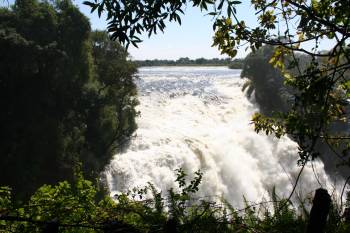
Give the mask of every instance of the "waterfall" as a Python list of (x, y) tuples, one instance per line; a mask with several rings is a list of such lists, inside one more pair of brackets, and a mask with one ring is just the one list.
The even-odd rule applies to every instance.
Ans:
[[(278, 195), (282, 197), (288, 196), (294, 184), (297, 175), (300, 169), (297, 165), (298, 156), (296, 143), (286, 137), (279, 139), (262, 134), (256, 134), (250, 121), (253, 113), (258, 111), (256, 104), (248, 99), (242, 91), (242, 86), (245, 80), (239, 78), (240, 70), (232, 70), (222, 67), (146, 67), (140, 69), (138, 83), (140, 105), (137, 109), (142, 113), (137, 122), (139, 127), (129, 148), (121, 154), (116, 154), (105, 172), (108, 185), (112, 195), (129, 190), (135, 187), (143, 187), (149, 182), (153, 183), (157, 188), (165, 191), (174, 186), (176, 177), (174, 170), (182, 167), (188, 174), (192, 174), (199, 169), (204, 173), (198, 196), (215, 196), (222, 197), (235, 206), (243, 206), (243, 195), (249, 201), (258, 201), (264, 199), (269, 199), (269, 192), (275, 186)], [(317, 180), (323, 185), (330, 185), (330, 181), (324, 171), (322, 163), (316, 161), (305, 168), (297, 188), (297, 193), (304, 197), (320, 186)]]

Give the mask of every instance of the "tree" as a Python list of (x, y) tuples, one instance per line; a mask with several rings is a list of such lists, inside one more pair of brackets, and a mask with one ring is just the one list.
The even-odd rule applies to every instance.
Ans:
[(4, 8), (0, 9), (0, 102), (1, 106), (0, 123), (0, 153), (1, 157), (0, 170), (0, 184), (11, 186), (18, 197), (27, 197), (43, 184), (52, 184), (62, 180), (74, 180), (74, 168), (81, 162), (86, 177), (95, 180), (117, 149), (121, 148), (136, 129), (135, 119), (136, 113), (134, 108), (137, 103), (135, 85), (132, 77), (136, 70), (133, 64), (127, 61), (127, 54), (121, 46), (114, 42), (109, 42), (104, 32), (95, 32), (91, 35), (90, 22), (69, 0), (58, 1), (54, 4), (46, 1), (30, 0), (17, 0), (11, 9)]
[(254, 90), (254, 95), (255, 99), (259, 106), (260, 112), (267, 116), (272, 116), (274, 112), (286, 112), (289, 107), (290, 98), (288, 98), (290, 94), (283, 85), (283, 81), (281, 72), (273, 67), (269, 62), (273, 54), (273, 46), (263, 46), (254, 53), (250, 53), (245, 59), (243, 69), (241, 73), (241, 77), (249, 79), (245, 83), (242, 88), (243, 91), (247, 90), (248, 98), (252, 95)]
[[(135, 118), (138, 114), (134, 107), (138, 104), (136, 86), (132, 77), (136, 70), (135, 64), (127, 61), (128, 53), (121, 45), (110, 40), (106, 31), (95, 31), (91, 33), (92, 53), (96, 70), (94, 74), (96, 82), (91, 93), (94, 97), (89, 96), (89, 113), (86, 120), (88, 127), (86, 133), (86, 139), (88, 143), (90, 152), (92, 152), (91, 165), (96, 167), (92, 170), (95, 170), (99, 172), (103, 170), (105, 165), (109, 162), (113, 153), (123, 148), (137, 128)], [(100, 156), (98, 165), (94, 158), (96, 155)], [(91, 169), (90, 165), (86, 169)], [(94, 175), (96, 178), (99, 174)]]
[[(242, 89), (245, 91), (248, 97), (254, 96), (256, 102), (259, 106), (259, 112), (267, 116), (273, 117), (280, 112), (285, 113), (291, 109), (296, 91), (293, 87), (288, 86), (283, 83), (282, 73), (277, 69), (272, 66), (269, 62), (273, 53), (273, 47), (267, 45), (261, 47), (254, 53), (249, 54), (244, 61), (244, 65), (241, 76), (248, 79), (244, 84)], [(339, 164), (343, 164), (342, 157), (339, 158), (334, 155), (334, 152), (338, 153), (342, 153), (341, 148), (346, 146), (344, 144), (335, 148), (329, 146), (326, 141), (319, 140), (315, 146), (315, 151), (319, 152), (319, 158), (323, 161), (326, 172), (332, 177), (340, 175), (346, 179), (350, 174), (350, 170), (348, 166), (339, 166)], [(337, 121), (331, 124), (329, 128), (330, 132), (344, 133), (349, 132), (350, 125), (347, 122)], [(301, 65), (299, 68), (303, 71), (311, 60), (311, 56), (298, 53), (294, 54), (301, 64), (306, 64), (306, 66)], [(299, 71), (296, 68), (292, 69), (287, 69), (293, 76), (297, 76)], [(262, 115), (258, 114), (255, 116), (259, 117)], [(297, 138), (291, 138), (293, 139), (297, 141)]]
[[(217, 1), (211, 0), (139, 1), (97, 0), (85, 2), (93, 11), (97, 11), (100, 16), (103, 11), (107, 12), (108, 28), (112, 38), (128, 45), (132, 44), (136, 46), (141, 41), (137, 35), (146, 32), (150, 35), (164, 30), (166, 21), (175, 21), (181, 24), (181, 17), (184, 7), (188, 4), (198, 7), (214, 18), (213, 28), (215, 32), (213, 43), (224, 54), (234, 57), (239, 47), (247, 43), (253, 52), (263, 45), (269, 45), (274, 46), (274, 52), (270, 60), (271, 64), (280, 70), (285, 83), (296, 90), (291, 107), (287, 112), (268, 117), (258, 114), (254, 115), (253, 120), (257, 132), (264, 130), (267, 134), (274, 133), (278, 137), (284, 134), (290, 135), (298, 141), (300, 158), (299, 163), (302, 167), (301, 172), (307, 162), (317, 157), (319, 153), (315, 149), (316, 142), (324, 141), (331, 146), (336, 145), (343, 145), (343, 154), (336, 153), (346, 164), (350, 164), (346, 156), (349, 150), (349, 137), (348, 132), (334, 132), (329, 129), (334, 122), (344, 121), (348, 123), (348, 100), (350, 93), (350, 82), (348, 78), (350, 65), (350, 51), (349, 47), (350, 27), (350, 3), (346, 0), (252, 0), (258, 19), (259, 27), (252, 28), (237, 17), (236, 7), (241, 1), (221, 0)], [(310, 55), (310, 61), (305, 68), (301, 69), (300, 59), (296, 56), (297, 52)], [(326, 38), (333, 47), (327, 52), (319, 51), (319, 42)], [(307, 49), (302, 45), (306, 43), (313, 44), (313, 49)], [(287, 67), (299, 71), (295, 75), (288, 71)]]

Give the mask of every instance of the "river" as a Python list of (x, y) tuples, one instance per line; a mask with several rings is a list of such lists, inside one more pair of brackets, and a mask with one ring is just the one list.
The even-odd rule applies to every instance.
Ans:
[[(253, 99), (249, 101), (241, 89), (245, 80), (240, 78), (240, 70), (231, 70), (225, 67), (144, 67), (139, 70), (139, 78), (137, 82), (140, 102), (138, 109), (141, 113), (138, 119), (138, 129), (130, 146), (125, 152), (115, 155), (111, 163), (106, 170), (106, 178), (112, 195), (129, 190), (135, 187), (143, 187), (149, 182), (153, 183), (156, 187), (164, 192), (174, 186), (176, 177), (174, 170), (182, 167), (187, 173), (192, 174), (199, 169), (204, 173), (203, 180), (197, 197), (217, 196), (222, 197), (235, 206), (239, 207), (243, 205), (243, 196), (252, 201), (257, 201), (269, 199), (269, 193), (274, 186), (280, 196), (287, 196), (290, 192), (300, 169), (297, 165), (298, 156), (296, 143), (285, 137), (279, 139), (261, 134), (256, 134), (250, 120), (253, 113), (259, 110)], [(304, 198), (320, 186), (319, 182), (323, 185), (329, 185), (329, 181), (320, 162), (314, 162), (314, 168), (307, 166), (297, 187), (297, 193)]]

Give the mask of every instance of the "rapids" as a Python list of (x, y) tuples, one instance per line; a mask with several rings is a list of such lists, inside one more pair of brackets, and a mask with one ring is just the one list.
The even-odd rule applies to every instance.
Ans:
[[(181, 167), (190, 175), (199, 169), (204, 173), (198, 196), (203, 197), (214, 196), (223, 197), (233, 205), (239, 207), (243, 205), (243, 194), (249, 201), (258, 201), (264, 198), (269, 200), (269, 193), (275, 185), (279, 196), (288, 196), (300, 169), (297, 165), (298, 156), (296, 143), (285, 136), (279, 140), (273, 137), (255, 133), (250, 121), (252, 114), (259, 110), (253, 100), (249, 100), (241, 90), (244, 80), (239, 77), (241, 70), (233, 70), (223, 67), (144, 67), (139, 70), (138, 88), (140, 104), (137, 109), (142, 113), (138, 120), (138, 129), (130, 146), (125, 152), (116, 155), (105, 171), (108, 185), (112, 195), (129, 190), (135, 187), (144, 187), (149, 181), (164, 192), (174, 186), (175, 174), (174, 170)], [(321, 162), (313, 162), (314, 169), (310, 166), (306, 167), (297, 188), (297, 193), (304, 197), (320, 186), (319, 182), (323, 185), (329, 185), (330, 181), (325, 173)]]

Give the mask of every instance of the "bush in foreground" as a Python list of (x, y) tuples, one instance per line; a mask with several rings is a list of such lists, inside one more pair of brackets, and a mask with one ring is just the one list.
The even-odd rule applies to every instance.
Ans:
[[(238, 232), (242, 233), (263, 232), (278, 232), (291, 233), (304, 232), (306, 228), (308, 219), (308, 213), (299, 213), (291, 203), (277, 197), (273, 190), (271, 201), (252, 205), (247, 202), (244, 209), (238, 210), (225, 201), (213, 201), (195, 198), (195, 195), (199, 188), (202, 176), (200, 172), (195, 173), (194, 179), (188, 182), (185, 172), (179, 168), (177, 176), (178, 191), (171, 189), (165, 194), (160, 192), (151, 184), (142, 189), (138, 189), (116, 196), (114, 200), (108, 196), (98, 198), (96, 186), (79, 175), (75, 183), (62, 182), (54, 186), (45, 185), (38, 189), (27, 203), (12, 203), (10, 189), (4, 187), (0, 189), (0, 232), (7, 232), (209, 232)], [(328, 220), (327, 232), (343, 233), (350, 231), (350, 224), (342, 219), (337, 209), (334, 206)]]

